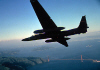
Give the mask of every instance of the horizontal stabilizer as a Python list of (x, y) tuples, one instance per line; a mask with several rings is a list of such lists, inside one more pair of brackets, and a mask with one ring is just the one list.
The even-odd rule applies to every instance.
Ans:
[(56, 42), (60, 42), (59, 43), (64, 45), (64, 46), (68, 47), (68, 45), (66, 41), (67, 40), (59, 40)]

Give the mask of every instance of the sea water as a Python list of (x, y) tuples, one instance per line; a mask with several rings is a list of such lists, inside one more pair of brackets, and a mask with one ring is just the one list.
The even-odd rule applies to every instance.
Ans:
[(94, 62), (90, 60), (84, 60), (82, 63), (81, 60), (52, 60), (49, 62), (45, 63), (33, 66), (34, 67), (29, 67), (28, 70), (100, 70), (100, 63)]

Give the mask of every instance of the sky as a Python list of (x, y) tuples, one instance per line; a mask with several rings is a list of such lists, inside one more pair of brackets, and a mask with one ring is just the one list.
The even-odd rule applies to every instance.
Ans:
[[(68, 36), (71, 39), (67, 41), (69, 46), (67, 47), (66, 47), (63, 45), (56, 42), (50, 43), (45, 43), (45, 40), (41, 40), (25, 42), (21, 41), (23, 39), (29, 37), (33, 35), (33, 31), (38, 29), (42, 29), (42, 28), (36, 15), (29, 0), (0, 0), (0, 56), (21, 56), (30, 56), (47, 58), (48, 55), (56, 58), (67, 57), (65, 56), (74, 54), (78, 55), (85, 54), (85, 55), (90, 56), (90, 55), (96, 58), (100, 55), (99, 51), (100, 49), (99, 47), (100, 43), (100, 13), (100, 0), (38, 0), (39, 2), (47, 12), (52, 19), (59, 28), (61, 26), (66, 28), (65, 30), (73, 29), (78, 27), (82, 16), (86, 15), (87, 23), (89, 27), (87, 33), (84, 34)], [(70, 53), (71, 54), (66, 54), (66, 53)], [(99, 57), (98, 59), (100, 59)]]
[[(66, 27), (66, 30), (78, 27), (79, 24), (82, 16), (86, 15), (87, 23), (89, 27), (88, 32), (91, 32), (100, 31), (100, 1), (98, 0), (38, 0), (39, 2), (44, 8), (53, 20), (57, 26), (61, 26)], [(31, 37), (29, 36), (33, 35), (33, 31), (38, 29), (42, 29), (42, 28), (34, 11), (31, 5), (30, 0), (0, 0), (0, 41), (12, 40), (17, 39), (22, 39), (27, 37)]]

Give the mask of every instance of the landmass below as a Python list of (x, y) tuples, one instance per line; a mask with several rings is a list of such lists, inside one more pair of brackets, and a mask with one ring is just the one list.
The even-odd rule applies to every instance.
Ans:
[(27, 67), (36, 65), (37, 64), (41, 64), (47, 62), (48, 62), (48, 61), (39, 57), (0, 57), (0, 70), (27, 70)]

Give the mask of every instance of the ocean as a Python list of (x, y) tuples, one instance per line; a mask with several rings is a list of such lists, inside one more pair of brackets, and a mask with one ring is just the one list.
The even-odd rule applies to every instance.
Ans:
[[(47, 50), (48, 51), (44, 53), (45, 54), (49, 53), (48, 54), (50, 59), (81, 59), (81, 55), (82, 55), (82, 59), (91, 59), (100, 61), (100, 52), (99, 54), (100, 50), (100, 43), (98, 42), (96, 41), (98, 40), (94, 40), (90, 41), (86, 41), (82, 42), (81, 41), (78, 43), (82, 43), (76, 46), (73, 46), (73, 45), (67, 48), (62, 47), (51, 49), (53, 51)], [(100, 70), (100, 62), (94, 62), (91, 60), (83, 60), (83, 62), (80, 61), (82, 60), (50, 60), (50, 62), (45, 63), (33, 66), (34, 67), (29, 67), (28, 70)], [(89, 44), (89, 45), (93, 45), (90, 47), (85, 47)], [(77, 44), (77, 42), (72, 42), (75, 44)], [(89, 42), (91, 43), (88, 43)], [(43, 54), (42, 52), (41, 53)], [(52, 54), (49, 54), (50, 53)]]
[(84, 60), (82, 63), (81, 60), (52, 60), (49, 62), (45, 63), (33, 66), (34, 67), (29, 67), (28, 70), (100, 70), (100, 63), (94, 62), (91, 60)]

